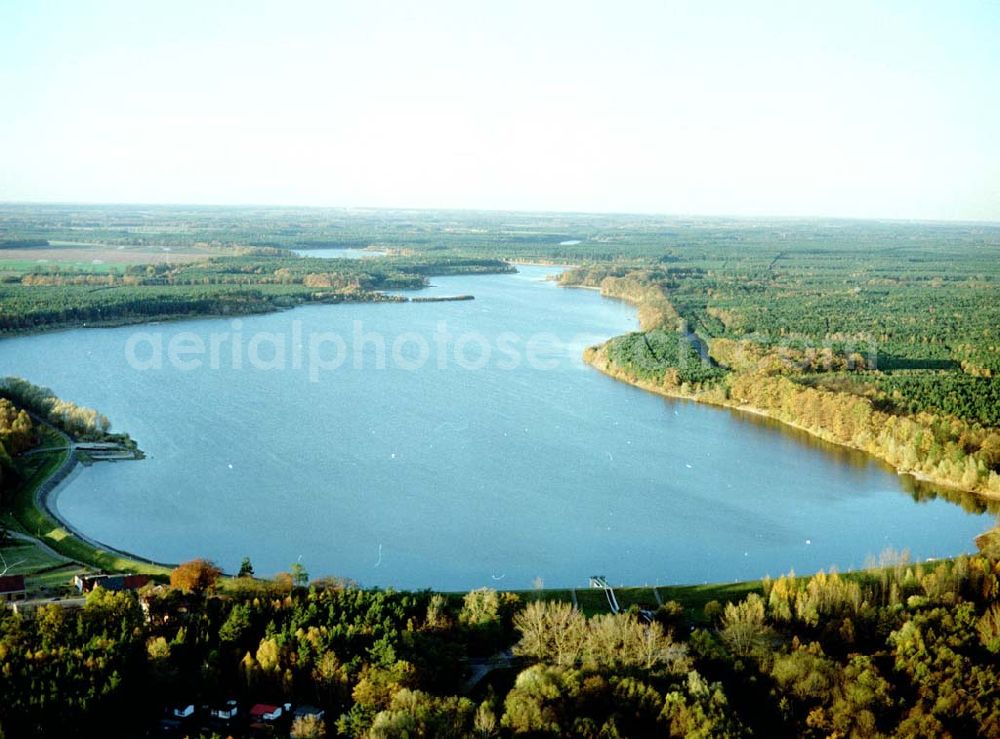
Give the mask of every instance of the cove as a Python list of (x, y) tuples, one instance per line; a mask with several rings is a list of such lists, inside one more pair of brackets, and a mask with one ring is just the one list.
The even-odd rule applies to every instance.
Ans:
[[(582, 348), (637, 327), (633, 308), (589, 290), (563, 289), (544, 279), (558, 268), (521, 266), (515, 275), (437, 277), (423, 295), (474, 294), (475, 301), (320, 305), (260, 316), (48, 333), (0, 341), (0, 370), (52, 388), (60, 397), (97, 408), (134, 437), (148, 457), (138, 462), (96, 465), (82, 470), (63, 484), (54, 505), (68, 522), (90, 537), (114, 547), (168, 563), (204, 555), (232, 572), (246, 554), (262, 576), (286, 569), (299, 558), (311, 576), (341, 575), (369, 586), (462, 590), (477, 587), (530, 588), (537, 577), (548, 587), (586, 587), (588, 575), (605, 574), (612, 584), (712, 582), (863, 565), (886, 548), (907, 549), (919, 560), (973, 551), (973, 540), (993, 519), (912, 487), (907, 480), (860, 454), (812, 442), (802, 434), (740, 413), (659, 397), (614, 381), (583, 365)], [(254, 336), (278, 337), (259, 346), (263, 366), (279, 340), (286, 346), (286, 367), (269, 369), (221, 361), (218, 367), (135, 369), (127, 359), (127, 345), (140, 332), (159, 337), (165, 346), (178, 336), (226, 336), (246, 348)], [(346, 348), (341, 366), (309, 376), (308, 355), (294, 368), (289, 355), (320, 335), (341, 337)], [(323, 344), (323, 359), (332, 365), (337, 345)]]

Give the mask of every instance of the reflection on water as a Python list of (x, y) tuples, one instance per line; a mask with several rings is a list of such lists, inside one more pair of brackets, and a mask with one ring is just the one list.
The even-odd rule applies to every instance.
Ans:
[[(729, 407), (728, 410), (739, 422), (767, 429), (794, 439), (797, 443), (819, 449), (842, 464), (862, 468), (875, 464), (895, 474), (895, 469), (887, 463), (859, 450), (822, 439), (794, 426), (790, 426), (770, 417)], [(933, 501), (939, 498), (959, 506), (968, 513), (1000, 515), (1000, 500), (987, 498), (973, 493), (935, 485), (908, 474), (898, 474), (901, 492), (908, 493), (915, 502)]]

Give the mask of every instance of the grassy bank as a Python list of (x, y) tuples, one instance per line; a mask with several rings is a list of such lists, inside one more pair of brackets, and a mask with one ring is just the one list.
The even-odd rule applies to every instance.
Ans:
[[(714, 601), (723, 603), (740, 601), (752, 592), (762, 592), (762, 583), (759, 579), (745, 582), (693, 585), (626, 587), (614, 588), (616, 598), (621, 608), (626, 609), (634, 605), (641, 608), (655, 610), (661, 602), (665, 604), (672, 601), (680, 604), (684, 610), (687, 621), (693, 624), (707, 623), (704, 613), (705, 604)], [(575, 602), (580, 611), (589, 616), (611, 612), (604, 590), (595, 588), (582, 587), (577, 589), (546, 589), (522, 591), (514, 591), (523, 601), (529, 602), (537, 600), (573, 603), (575, 593)]]
[[(667, 585), (632, 587), (615, 587), (614, 592), (620, 607), (625, 610), (632, 606), (654, 610), (661, 604), (678, 603), (684, 611), (684, 621), (691, 626), (708, 626), (712, 620), (705, 612), (706, 605), (713, 602), (723, 605), (742, 601), (751, 593), (764, 594), (766, 579), (729, 583), (714, 583), (694, 585)], [(574, 589), (544, 589), (513, 591), (523, 602), (546, 601), (573, 603), (587, 616), (610, 613), (611, 609), (603, 590), (589, 587)], [(895, 571), (930, 569), (956, 560), (952, 559), (935, 560), (924, 564), (912, 562), (902, 557), (895, 563), (840, 573), (839, 578), (862, 585), (883, 581)], [(809, 574), (793, 577), (794, 581), (804, 586), (815, 576)], [(460, 600), (465, 594), (451, 594)], [(1000, 534), (991, 534), (995, 539), (1000, 540)]]
[(0, 548), (0, 552), (8, 575), (25, 575), (27, 590), (32, 594), (56, 596), (66, 593), (73, 575), (89, 572), (91, 568), (68, 560), (50, 550), (37, 541), (12, 538)]

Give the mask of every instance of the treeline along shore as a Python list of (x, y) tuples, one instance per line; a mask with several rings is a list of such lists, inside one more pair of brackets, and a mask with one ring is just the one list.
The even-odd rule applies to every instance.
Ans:
[[(185, 262), (124, 266), (120, 269), (98, 271), (41, 264), (0, 270), (0, 336), (88, 326), (111, 326), (203, 316), (233, 316), (270, 312), (308, 303), (373, 302), (405, 302), (408, 298), (386, 293), (393, 290), (425, 288), (431, 275), (506, 273), (516, 269), (500, 259), (435, 254), (405, 257), (386, 256), (373, 259), (323, 259), (298, 256), (286, 250), (260, 247)], [(443, 298), (416, 298), (417, 302)], [(468, 299), (472, 296), (456, 296), (450, 299)]]
[[(927, 409), (914, 413), (894, 402), (893, 396), (879, 389), (882, 378), (876, 364), (856, 350), (850, 354), (833, 344), (811, 348), (799, 339), (782, 344), (697, 334), (670, 300), (670, 291), (646, 272), (637, 271), (620, 277), (602, 270), (577, 269), (562, 274), (561, 283), (567, 286), (599, 287), (603, 295), (632, 302), (638, 308), (641, 331), (614, 338), (585, 350), (584, 361), (607, 375), (652, 392), (757, 413), (806, 431), (824, 440), (866, 452), (905, 473), (934, 484), (991, 497), (1000, 497), (1000, 431), (975, 421)], [(708, 347), (707, 356), (699, 351), (699, 343)]]

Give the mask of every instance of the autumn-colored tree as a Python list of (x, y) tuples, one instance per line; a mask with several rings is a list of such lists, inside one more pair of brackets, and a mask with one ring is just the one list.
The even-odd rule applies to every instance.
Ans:
[(10, 455), (16, 455), (31, 447), (34, 442), (34, 429), (30, 418), (24, 410), (16, 408), (10, 401), (4, 398), (0, 398), (0, 442)]
[(180, 565), (171, 572), (170, 581), (172, 587), (181, 589), (186, 591), (199, 593), (213, 589), (218, 579), (222, 575), (222, 571), (211, 561), (199, 558), (191, 560)]
[(320, 718), (314, 715), (296, 717), (292, 725), (290, 734), (293, 739), (321, 739), (326, 736), (326, 729), (325, 722)]

